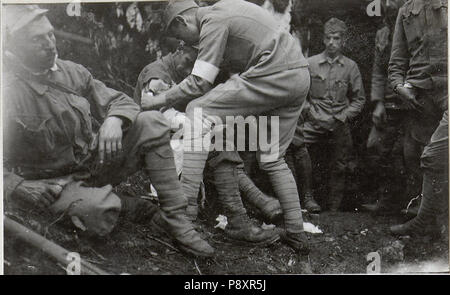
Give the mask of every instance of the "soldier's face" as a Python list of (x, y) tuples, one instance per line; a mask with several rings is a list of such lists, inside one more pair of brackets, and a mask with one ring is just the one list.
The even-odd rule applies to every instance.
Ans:
[(178, 16), (170, 27), (170, 34), (177, 39), (182, 40), (189, 45), (194, 45), (198, 44), (199, 40), (199, 30), (195, 21), (185, 18), (181, 16)]
[(343, 37), (341, 33), (337, 32), (338, 33), (332, 33), (326, 34), (324, 38), (324, 42), (326, 49), (327, 53), (330, 54), (334, 55), (340, 53), (344, 44), (344, 42)]
[(178, 55), (176, 62), (175, 60), (176, 66), (176, 68), (179, 74), (183, 77), (187, 77), (192, 71), (196, 58), (196, 54), (187, 52), (188, 51), (185, 51)]
[(53, 27), (45, 16), (38, 21), (29, 25), (18, 33), (17, 34), (19, 35), (14, 37), (14, 54), (20, 58), (24, 64), (34, 70), (38, 71), (47, 70), (53, 66), (57, 55), (56, 44)]

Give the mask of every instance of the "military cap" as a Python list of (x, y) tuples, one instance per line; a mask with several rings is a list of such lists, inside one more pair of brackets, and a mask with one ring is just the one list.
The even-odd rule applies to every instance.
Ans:
[(340, 32), (344, 33), (347, 31), (347, 27), (345, 23), (342, 21), (336, 18), (332, 18), (326, 22), (324, 26), (324, 32), (325, 34), (336, 33)]
[(23, 28), (34, 21), (45, 15), (48, 10), (39, 8), (39, 6), (35, 5), (10, 4), (3, 7), (4, 11), (3, 15), (4, 19), (5, 32), (7, 35), (11, 35)]
[(175, 18), (177, 16), (183, 12), (189, 9), (194, 8), (198, 8), (199, 6), (192, 0), (172, 0), (174, 1), (170, 1), (165, 10), (164, 13), (165, 30), (167, 30), (172, 22)]

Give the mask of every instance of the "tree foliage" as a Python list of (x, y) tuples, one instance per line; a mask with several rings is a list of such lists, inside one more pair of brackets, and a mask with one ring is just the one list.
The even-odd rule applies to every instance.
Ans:
[[(57, 35), (58, 48), (60, 57), (78, 62), (88, 67), (94, 75), (108, 84), (131, 95), (138, 75), (144, 66), (165, 54), (176, 49), (178, 42), (164, 36), (162, 29), (162, 14), (167, 2), (117, 2), (115, 3), (81, 3), (79, 15), (69, 16), (67, 12), (67, 4), (52, 4), (42, 5), (50, 10), (49, 17), (57, 30), (86, 38), (81, 41), (71, 35), (63, 34)], [(371, 18), (366, 15), (365, 10), (368, 1), (350, 0), (293, 0), (292, 17), (292, 26), (300, 33), (303, 49), (306, 55), (316, 54), (323, 50), (322, 37), (323, 24), (331, 17), (338, 17), (347, 23), (349, 30), (347, 45), (344, 53), (356, 61), (360, 65), (367, 90), (370, 75), (375, 33), (381, 22), (381, 18)], [(288, 0), (271, 0), (276, 11), (283, 12), (288, 4)], [(200, 5), (208, 5), (217, 1), (198, 1)], [(248, 0), (259, 5), (263, 4), (264, 0)]]

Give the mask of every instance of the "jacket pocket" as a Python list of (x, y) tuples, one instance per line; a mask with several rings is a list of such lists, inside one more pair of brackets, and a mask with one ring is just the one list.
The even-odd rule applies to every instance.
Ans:
[(311, 75), (311, 81), (310, 94), (314, 97), (324, 97), (326, 93), (327, 89), (325, 88), (327, 87), (325, 79), (319, 75)]
[(338, 102), (342, 102), (346, 101), (347, 94), (348, 90), (348, 85), (349, 83), (345, 80), (338, 80), (335, 82), (336, 92), (336, 98)]
[(28, 115), (29, 116), (24, 115), (15, 117), (15, 127), (17, 134), (15, 135), (20, 137), (18, 143), (24, 144), (23, 146), (17, 147), (26, 158), (32, 158), (36, 156), (49, 159), (56, 148), (57, 139), (58, 125), (53, 117), (48, 116)]

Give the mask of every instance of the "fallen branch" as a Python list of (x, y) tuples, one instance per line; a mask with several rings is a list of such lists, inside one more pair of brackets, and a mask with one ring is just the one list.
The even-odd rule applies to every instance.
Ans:
[[(31, 230), (17, 222), (5, 216), (4, 217), (4, 225), (5, 233), (13, 236), (21, 240), (42, 251), (48, 255), (55, 260), (61, 266), (65, 269), (71, 261), (67, 260), (67, 258), (70, 252), (64, 248), (53, 242), (47, 239), (41, 235)], [(81, 274), (94, 275), (108, 275), (108, 273), (80, 258), (80, 270)]]

